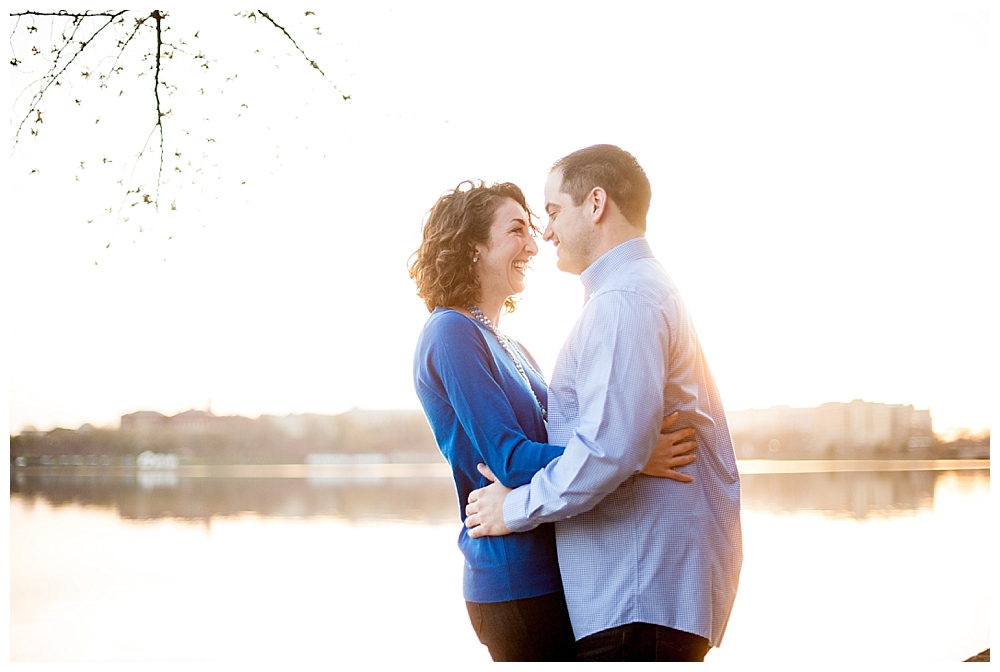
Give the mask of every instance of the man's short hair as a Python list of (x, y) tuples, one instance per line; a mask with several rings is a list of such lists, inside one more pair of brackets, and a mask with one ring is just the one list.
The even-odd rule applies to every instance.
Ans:
[(643, 169), (631, 154), (614, 145), (598, 144), (574, 152), (553, 163), (552, 171), (559, 169), (562, 173), (561, 191), (570, 195), (575, 205), (580, 205), (594, 187), (601, 187), (633, 226), (645, 230), (647, 215), (651, 199), (651, 186)]

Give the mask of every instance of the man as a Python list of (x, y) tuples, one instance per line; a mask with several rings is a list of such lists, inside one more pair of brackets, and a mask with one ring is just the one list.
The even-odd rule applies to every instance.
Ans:
[[(612, 145), (594, 145), (556, 161), (545, 185), (545, 207), (549, 220), (543, 238), (556, 246), (560, 270), (580, 275), (587, 302), (557, 360), (549, 391), (548, 426), (550, 443), (566, 446), (565, 452), (532, 478), (531, 483), (511, 491), (498, 483), (470, 493), (467, 511), (471, 537), (494, 536), (529, 530), (544, 522), (556, 522), (557, 554), (580, 660), (702, 660), (710, 647), (720, 643), (734, 601), (742, 558), (739, 512), (739, 476), (722, 403), (693, 326), (675, 285), (653, 256), (644, 236), (651, 189), (643, 169), (630, 154)], [(695, 427), (699, 458), (687, 470), (695, 477), (692, 485), (639, 474), (651, 453), (664, 416), (679, 409), (677, 425)]]

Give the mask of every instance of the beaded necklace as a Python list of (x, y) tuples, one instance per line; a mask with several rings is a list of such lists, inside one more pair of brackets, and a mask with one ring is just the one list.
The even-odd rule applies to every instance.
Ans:
[[(473, 305), (468, 305), (467, 309), (475, 318), (489, 329), (497, 339), (499, 343), (504, 350), (512, 359), (518, 372), (527, 385), (529, 390), (532, 394), (541, 413), (543, 421), (547, 419), (547, 411), (538, 398), (533, 389), (527, 374), (514, 350), (510, 345), (508, 340), (486, 316), (479, 308)], [(532, 371), (541, 377), (540, 373), (532, 367)], [(531, 367), (531, 363), (526, 361), (529, 367)]]

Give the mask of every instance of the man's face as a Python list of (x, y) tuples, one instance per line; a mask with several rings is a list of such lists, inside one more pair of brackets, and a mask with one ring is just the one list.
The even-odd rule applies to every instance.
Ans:
[(557, 266), (560, 270), (579, 275), (593, 262), (593, 251), (595, 247), (593, 221), (588, 215), (588, 204), (586, 198), (580, 206), (573, 205), (573, 199), (569, 194), (562, 192), (562, 171), (558, 169), (549, 174), (545, 187), (545, 209), (549, 221), (542, 237), (555, 245), (558, 259)]

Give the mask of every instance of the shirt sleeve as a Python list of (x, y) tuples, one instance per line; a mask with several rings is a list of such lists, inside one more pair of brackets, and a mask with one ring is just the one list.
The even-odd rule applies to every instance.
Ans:
[(595, 296), (585, 310), (577, 333), (576, 388), (580, 421), (561, 456), (536, 474), (528, 485), (517, 488), (508, 494), (504, 506), (505, 523), (512, 531), (525, 531), (543, 523), (564, 519), (591, 509), (629, 477), (641, 471), (652, 454), (662, 421), (664, 404), (663, 396), (669, 335), (666, 323), (658, 306), (630, 292), (618, 291)]
[[(447, 402), (453, 409), (457, 420), (477, 451), (482, 462), (489, 466), (500, 482), (510, 488), (526, 484), (536, 472), (562, 453), (563, 447), (529, 440), (519, 421), (511, 400), (497, 380), (496, 363), (477, 326), (463, 318), (450, 321), (446, 334), (440, 334), (429, 349), (427, 367), (429, 375), (438, 377)], [(530, 400), (531, 412), (537, 413), (534, 397), (524, 388), (525, 402)]]

